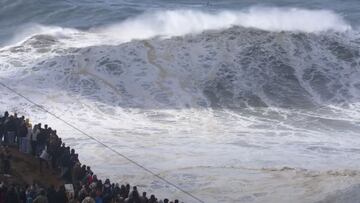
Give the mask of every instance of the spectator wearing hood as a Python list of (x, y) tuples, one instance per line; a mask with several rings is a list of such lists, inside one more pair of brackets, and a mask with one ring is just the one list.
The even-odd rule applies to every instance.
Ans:
[(110, 202), (113, 197), (113, 191), (112, 186), (109, 179), (106, 179), (103, 185), (103, 199), (104, 203), (110, 203)]

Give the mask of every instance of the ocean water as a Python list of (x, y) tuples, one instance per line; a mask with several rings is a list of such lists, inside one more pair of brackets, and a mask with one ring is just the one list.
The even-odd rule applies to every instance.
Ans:
[[(113, 148), (206, 202), (355, 202), (359, 201), (360, 165), (360, 35), (359, 31), (360, 3), (354, 0), (308, 1), (233, 1), (174, 1), (164, 0), (124, 1), (106, 0), (90, 1), (0, 0), (0, 81)], [(45, 122), (56, 129), (66, 142), (79, 152), (81, 161), (92, 166), (100, 177), (138, 185), (141, 190), (161, 197), (178, 198), (185, 202), (198, 202), (185, 194), (160, 180), (78, 132), (7, 89), (0, 86), (0, 111), (7, 110), (28, 116), (35, 122)]]

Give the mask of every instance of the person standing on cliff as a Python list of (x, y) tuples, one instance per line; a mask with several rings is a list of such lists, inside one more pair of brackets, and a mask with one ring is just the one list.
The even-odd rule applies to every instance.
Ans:
[(26, 153), (26, 137), (28, 133), (28, 128), (25, 122), (25, 121), (26, 120), (22, 121), (19, 127), (17, 135), (18, 139), (19, 152), (20, 151), (24, 153)]
[(26, 119), (25, 123), (27, 128), (27, 134), (24, 140), (24, 149), (22, 149), (26, 152), (24, 153), (31, 153), (31, 139), (33, 131), (32, 129), (32, 125), (29, 120), (30, 119)]
[(7, 120), (5, 126), (6, 130), (5, 134), (4, 139), (5, 144), (10, 145), (14, 145), (15, 141), (15, 137), (17, 129), (16, 128), (16, 119), (12, 114)]
[(40, 173), (42, 172), (42, 166), (45, 161), (45, 163), (47, 168), (49, 169), (49, 164), (48, 162), (50, 159), (49, 153), (47, 152), (47, 148), (45, 147), (39, 157)]
[(2, 141), (2, 139), (4, 136), (6, 132), (6, 123), (9, 119), (8, 120), (9, 114), (7, 111), (4, 114), (4, 116), (0, 118), (0, 141)]
[(3, 174), (8, 175), (10, 174), (11, 165), (10, 161), (11, 159), (11, 155), (8, 148), (6, 147), (4, 147), (2, 152), (0, 156), (1, 157), (2, 169)]
[(40, 133), (41, 124), (40, 123), (36, 125), (34, 125), (33, 131), (31, 135), (31, 144), (32, 152), (33, 156), (39, 155), (37, 153), (37, 140), (38, 136)]

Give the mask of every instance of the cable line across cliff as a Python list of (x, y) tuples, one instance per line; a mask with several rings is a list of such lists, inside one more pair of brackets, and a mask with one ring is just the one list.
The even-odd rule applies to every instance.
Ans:
[(25, 96), (2, 82), (0, 82), (0, 85), (4, 87), (13, 93), (21, 97), (30, 103), (34, 105), (40, 109), (45, 112), (64, 123), (65, 124), (70, 127), (84, 135), (93, 140), (104, 147), (121, 157), (150, 174), (154, 176), (162, 181), (167, 184), (171, 186), (185, 194), (198, 202), (204, 203), (205, 202), (191, 193), (183, 189), (179, 186), (177, 184), (173, 183), (157, 174), (153, 171), (144, 166), (136, 161), (121, 153), (114, 149), (108, 145), (102, 142), (98, 139), (90, 135), (77, 127), (48, 110), (44, 107), (35, 102), (28, 97)]

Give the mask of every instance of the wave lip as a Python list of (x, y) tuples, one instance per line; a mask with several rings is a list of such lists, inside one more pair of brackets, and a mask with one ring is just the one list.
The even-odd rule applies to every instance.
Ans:
[(279, 8), (257, 7), (252, 7), (247, 10), (241, 11), (231, 11), (227, 10), (215, 12), (208, 12), (197, 10), (178, 10), (158, 11), (154, 13), (145, 13), (139, 16), (132, 18), (120, 23), (104, 27), (99, 27), (92, 30), (95, 32), (102, 33), (116, 39), (123, 41), (128, 41), (132, 39), (145, 39), (157, 36), (169, 37), (190, 34), (196, 34), (206, 30), (213, 30), (226, 29), (235, 26), (240, 26), (248, 28), (255, 28), (268, 31), (295, 31), (300, 32), (315, 33), (328, 31), (343, 32), (351, 30), (351, 26), (340, 15), (328, 10), (311, 10), (296, 8)]
[(351, 30), (351, 26), (339, 15), (332, 11), (326, 10), (310, 10), (295, 8), (252, 8), (247, 12), (241, 14), (239, 20), (238, 25), (246, 27), (252, 27), (265, 30), (272, 31), (296, 31), (312, 33), (313, 32), (317, 32), (330, 31), (343, 32)]
[(56, 26), (42, 25), (32, 23), (22, 26), (13, 37), (5, 46), (21, 43), (35, 35), (50, 35), (55, 37), (66, 44), (73, 46), (86, 46), (102, 44), (115, 44), (127, 42), (134, 40), (148, 39), (159, 36), (165, 38), (190, 34), (198, 34), (208, 30), (222, 30), (237, 26), (248, 28), (254, 28), (272, 32), (289, 31), (311, 33), (319, 33), (328, 31), (341, 32), (352, 30), (352, 27), (345, 21), (343, 17), (332, 11), (326, 10), (312, 10), (296, 8), (256, 7), (252, 7), (246, 10), (238, 11), (225, 10), (214, 12), (186, 9), (188, 10), (165, 10), (153, 12), (148, 12), (133, 18), (114, 24), (107, 26), (94, 27), (89, 30), (85, 31), (78, 30), (74, 28), (64, 28)]

